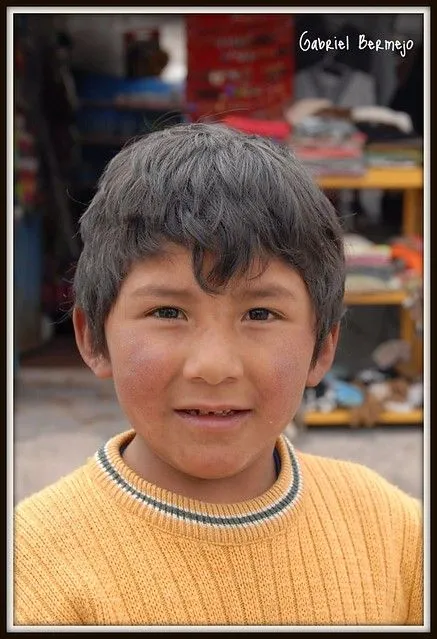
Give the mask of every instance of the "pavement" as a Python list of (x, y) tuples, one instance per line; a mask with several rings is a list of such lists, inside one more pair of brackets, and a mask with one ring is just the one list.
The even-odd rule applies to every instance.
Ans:
[[(113, 435), (129, 427), (117, 403), (111, 380), (97, 380), (88, 369), (80, 367), (33, 366), (21, 368), (17, 375), (14, 393), (13, 439), (14, 443), (14, 503), (50, 484), (79, 466), (96, 451), (98, 447)], [(367, 429), (352, 429), (346, 426), (338, 427), (312, 427), (298, 432), (294, 439), (294, 445), (299, 450), (335, 458), (352, 460), (372, 468), (405, 491), (418, 498), (423, 497), (423, 453), (424, 439), (422, 426), (388, 425)]]

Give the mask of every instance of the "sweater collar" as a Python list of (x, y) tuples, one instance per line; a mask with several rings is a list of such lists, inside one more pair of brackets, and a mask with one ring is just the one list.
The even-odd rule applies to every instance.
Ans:
[(138, 515), (148, 520), (150, 524), (166, 528), (169, 532), (194, 535), (198, 537), (212, 537), (217, 541), (229, 541), (235, 534), (240, 541), (247, 537), (254, 539), (270, 530), (273, 533), (278, 532), (284, 521), (299, 504), (302, 491), (302, 476), (299, 462), (295, 449), (289, 440), (283, 435), (277, 439), (276, 450), (280, 459), (280, 471), (277, 480), (269, 490), (259, 497), (243, 502), (232, 504), (212, 504), (188, 498), (160, 488), (142, 479), (127, 466), (122, 458), (121, 451), (135, 435), (134, 431), (128, 431), (112, 438), (96, 452), (93, 462), (98, 479), (111, 493), (111, 497)]

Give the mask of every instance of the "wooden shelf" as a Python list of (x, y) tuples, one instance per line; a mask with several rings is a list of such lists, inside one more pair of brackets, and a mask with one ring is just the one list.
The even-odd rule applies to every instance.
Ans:
[(323, 189), (372, 189), (395, 190), (421, 189), (423, 185), (423, 168), (418, 166), (417, 167), (401, 168), (369, 168), (363, 176), (348, 176), (344, 175), (320, 176), (316, 178), (318, 185)]
[(346, 292), (344, 300), (345, 305), (349, 306), (362, 305), (360, 306), (369, 305), (401, 305), (408, 297), (408, 293), (403, 290), (395, 290), (392, 291), (358, 292)]
[[(315, 412), (308, 412), (304, 417), (305, 424), (308, 426), (323, 426), (350, 425), (350, 412), (345, 409), (339, 409), (329, 413)], [(423, 423), (423, 412), (420, 408), (409, 412), (394, 412), (388, 411), (383, 413), (377, 423), (390, 425), (411, 424), (419, 424)]]

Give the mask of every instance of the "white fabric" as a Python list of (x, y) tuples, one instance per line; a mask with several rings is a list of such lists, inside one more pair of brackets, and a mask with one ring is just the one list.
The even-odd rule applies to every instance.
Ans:
[(332, 102), (324, 98), (310, 98), (297, 101), (289, 108), (285, 111), (285, 117), (290, 124), (295, 126), (307, 117), (315, 114), (319, 111), (333, 106)]
[(383, 124), (392, 125), (396, 127), (407, 134), (413, 132), (413, 127), (411, 118), (407, 113), (396, 111), (387, 107), (377, 106), (366, 106), (353, 108), (352, 111), (351, 116), (354, 122), (371, 122)]

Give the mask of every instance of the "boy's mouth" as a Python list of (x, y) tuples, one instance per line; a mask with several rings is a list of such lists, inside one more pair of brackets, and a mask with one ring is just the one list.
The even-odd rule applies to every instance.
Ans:
[(177, 412), (183, 412), (190, 415), (197, 416), (212, 416), (223, 417), (230, 416), (242, 411), (238, 409), (227, 409), (215, 411), (215, 410), (190, 409), (189, 409), (183, 410)]
[(189, 407), (175, 410), (175, 413), (191, 428), (199, 428), (204, 430), (223, 431), (233, 430), (242, 426), (246, 421), (252, 411), (249, 409), (245, 409), (228, 406), (216, 406), (197, 408)]

